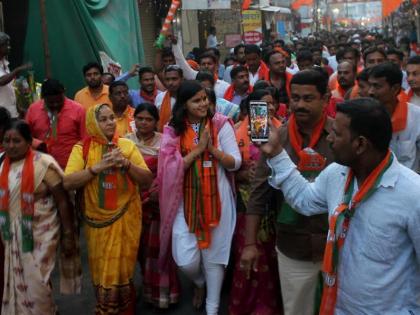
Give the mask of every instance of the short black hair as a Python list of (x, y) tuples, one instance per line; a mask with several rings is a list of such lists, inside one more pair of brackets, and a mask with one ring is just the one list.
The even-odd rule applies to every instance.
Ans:
[(371, 46), (364, 51), (363, 56), (363, 60), (366, 64), (367, 56), (371, 54), (377, 52), (383, 55), (385, 60), (387, 57), (387, 53), (383, 49), (376, 46)]
[(413, 56), (408, 59), (407, 65), (412, 64), (420, 64), (420, 56), (418, 55), (414, 56)]
[(178, 73), (180, 77), (183, 77), (183, 72), (182, 68), (178, 65), (168, 65), (164, 70), (164, 74), (168, 73), (169, 72), (173, 72), (173, 71)]
[(243, 44), (239, 44), (235, 46), (234, 49), (234, 55), (237, 55), (239, 51), (241, 48), (245, 48), (245, 45)]
[(371, 77), (376, 78), (380, 78), (384, 77), (385, 78), (387, 83), (391, 86), (397, 84), (401, 85), (402, 83), (403, 76), (402, 72), (398, 66), (390, 62), (385, 62), (381, 64), (379, 64), (371, 68), (369, 74), (369, 78)]
[(242, 72), (250, 72), (247, 70), (249, 69), (244, 66), (238, 65), (240, 66), (233, 67), (233, 68), (230, 73), (231, 79), (234, 80), (239, 73)]
[(126, 82), (119, 80), (121, 81), (114, 81), (110, 84), (109, 89), (109, 93), (110, 95), (113, 94), (114, 89), (119, 86), (123, 86), (127, 87), (128, 90), (128, 86)]
[(54, 79), (47, 79), (42, 83), (41, 90), (41, 97), (44, 98), (48, 96), (53, 96), (63, 94), (65, 90), (63, 85), (58, 80)]
[(303, 61), (308, 61), (313, 62), (313, 55), (310, 50), (305, 49), (298, 51), (296, 58), (297, 62), (299, 63)]
[(201, 71), (197, 73), (196, 80), (201, 82), (205, 81), (209, 81), (212, 85), (213, 87), (215, 84), (215, 80), (214, 75), (207, 71)]
[(370, 98), (359, 98), (357, 99), (349, 100), (337, 105), (337, 112), (343, 113), (350, 118), (350, 128), (353, 135), (362, 136), (368, 139), (378, 152), (387, 152), (392, 136), (392, 125), (390, 117), (384, 106), (381, 105), (377, 100)]
[(253, 44), (247, 44), (245, 47), (245, 54), (250, 54), (255, 53), (260, 56), (261, 56), (261, 50), (257, 45)]
[(87, 71), (88, 71), (93, 68), (94, 68), (98, 69), (101, 75), (103, 74), (103, 69), (102, 65), (101, 65), (97, 62), (90, 62), (83, 66), (82, 72), (83, 70), (83, 75), (85, 75)]
[(220, 50), (215, 47), (211, 47), (209, 48), (204, 52), (206, 53), (210, 53), (214, 55), (217, 59), (219, 59), (221, 55)]
[(403, 62), (404, 56), (403, 52), (399, 50), (394, 48), (389, 48), (387, 52), (387, 56), (392, 55), (397, 55), (398, 59)]
[(12, 119), (11, 114), (7, 108), (0, 106), (0, 131), (4, 129), (9, 123), (10, 125), (11, 119)]
[(199, 56), (198, 61), (200, 63), (201, 63), (202, 59), (207, 58), (208, 58), (212, 59), (214, 63), (217, 63), (217, 58), (214, 54), (213, 52), (207, 51), (205, 52)]
[(24, 139), (27, 143), (31, 144), (33, 139), (30, 128), (29, 124), (25, 121), (20, 119), (11, 119), (10, 124), (6, 125), (3, 131), (4, 131), (5, 134), (8, 130), (16, 130)]
[(273, 49), (270, 50), (264, 53), (264, 62), (268, 65), (270, 62), (271, 55), (272, 56), (276, 54), (278, 54), (282, 55), (286, 60), (286, 56), (284, 54), (277, 50)]
[(307, 69), (297, 73), (293, 76), (291, 81), (290, 83), (291, 87), (293, 84), (300, 85), (314, 85), (319, 93), (323, 96), (327, 93), (328, 81), (324, 75), (319, 71), (312, 69)]
[(267, 81), (263, 80), (259, 80), (254, 84), (253, 91), (259, 90), (263, 90), (266, 89), (271, 86), (270, 85)]
[(160, 117), (159, 116), (159, 112), (157, 108), (154, 104), (148, 103), (140, 103), (136, 108), (133, 115), (134, 117), (139, 113), (143, 111), (147, 111), (156, 121), (159, 121)]
[(155, 73), (151, 67), (145, 66), (146, 67), (141, 67), (138, 72), (139, 79), (140, 81), (144, 73), (150, 73), (155, 74)]
[(359, 50), (355, 48), (350, 46), (346, 46), (344, 49), (339, 51), (339, 53), (337, 52), (336, 58), (338, 63), (340, 61), (338, 60), (344, 59), (345, 54), (350, 53), (352, 53), (356, 60), (358, 61), (360, 58), (360, 52)]
[(370, 68), (366, 68), (364, 69), (360, 72), (358, 74), (356, 78), (357, 81), (361, 81), (368, 82), (370, 70), (371, 70)]
[(175, 59), (174, 55), (171, 48), (164, 48), (162, 51), (161, 57), (162, 59), (166, 57), (170, 57), (174, 59)]

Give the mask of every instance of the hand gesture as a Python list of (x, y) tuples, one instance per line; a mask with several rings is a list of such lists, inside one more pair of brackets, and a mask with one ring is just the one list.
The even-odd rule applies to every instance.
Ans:
[(170, 39), (172, 44), (175, 45), (177, 45), (178, 41), (178, 38), (173, 34), (168, 34), (167, 37), (168, 38)]
[(250, 279), (251, 269), (255, 272), (259, 271), (258, 270), (257, 265), (258, 267), (258, 259), (259, 253), (256, 245), (250, 245), (244, 247), (240, 258), (240, 269), (244, 271), (246, 274), (246, 279)]
[(93, 166), (92, 169), (95, 173), (99, 173), (109, 169), (115, 166), (115, 161), (114, 161), (112, 153), (107, 153), (103, 155), (102, 160)]
[(119, 168), (124, 167), (122, 166), (126, 165), (126, 159), (123, 155), (120, 149), (118, 148), (116, 148), (112, 150), (111, 155), (113, 159), (115, 162), (115, 166)]
[(199, 144), (198, 142), (197, 148), (202, 152), (209, 146), (210, 140), (210, 133), (207, 127), (202, 133), (200, 137)]
[(14, 69), (14, 71), (15, 71), (17, 75), (22, 72), (28, 70), (32, 68), (32, 63), (28, 63), (21, 65)]
[(134, 64), (131, 68), (129, 72), (130, 77), (138, 76), (137, 75), (140, 68), (140, 64)]
[(271, 158), (281, 153), (283, 149), (280, 139), (280, 128), (276, 128), (272, 123), (269, 119), (269, 124), (270, 130), (268, 142), (264, 143), (253, 143), (260, 148), (261, 152), (267, 156), (269, 158)]

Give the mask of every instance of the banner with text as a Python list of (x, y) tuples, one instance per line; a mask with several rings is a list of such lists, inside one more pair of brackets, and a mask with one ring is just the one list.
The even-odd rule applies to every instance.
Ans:
[(243, 39), (245, 44), (256, 44), (258, 45), (262, 43), (263, 37), (262, 30), (261, 11), (257, 10), (246, 10), (242, 12), (243, 34)]

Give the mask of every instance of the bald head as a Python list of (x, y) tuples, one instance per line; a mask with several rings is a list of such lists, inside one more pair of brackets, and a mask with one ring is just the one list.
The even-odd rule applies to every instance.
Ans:
[(345, 90), (346, 90), (354, 86), (356, 78), (357, 72), (357, 66), (352, 63), (348, 61), (343, 61), (338, 65), (337, 70), (337, 79), (340, 86)]

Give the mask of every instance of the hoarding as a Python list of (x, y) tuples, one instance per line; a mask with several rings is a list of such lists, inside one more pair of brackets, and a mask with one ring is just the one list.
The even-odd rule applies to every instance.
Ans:
[(185, 0), (182, 3), (182, 9), (185, 10), (204, 10), (223, 9), (230, 9), (231, 7), (231, 0), (189, 0), (185, 1)]
[(263, 36), (262, 32), (261, 11), (257, 10), (246, 10), (242, 12), (243, 33), (244, 31), (243, 39), (246, 44), (256, 44), (258, 45), (262, 43)]

